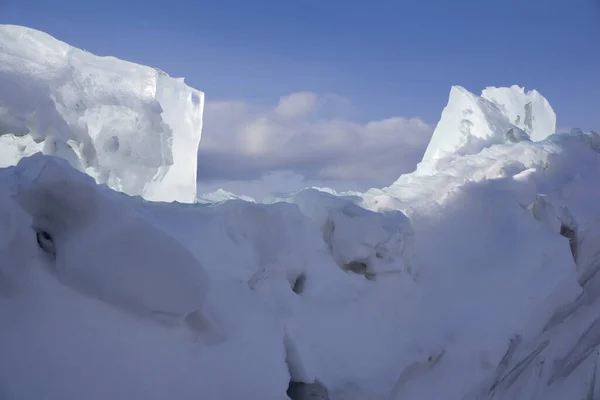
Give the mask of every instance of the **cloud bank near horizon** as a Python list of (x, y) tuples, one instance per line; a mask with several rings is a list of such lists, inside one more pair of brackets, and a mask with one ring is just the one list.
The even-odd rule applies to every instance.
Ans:
[(412, 171), (421, 159), (433, 131), (432, 127), (419, 118), (410, 118), (398, 116), (364, 123), (354, 122), (349, 116), (353, 108), (348, 100), (336, 95), (307, 92), (297, 92), (280, 98), (279, 102), (271, 107), (258, 106), (244, 101), (206, 101), (203, 132), (198, 155), (198, 193), (206, 193), (221, 188), (232, 192), (256, 197), (269, 192), (286, 192), (298, 190), (307, 186), (326, 186), (338, 190), (363, 190), (369, 187), (382, 187), (390, 184), (402, 174)]

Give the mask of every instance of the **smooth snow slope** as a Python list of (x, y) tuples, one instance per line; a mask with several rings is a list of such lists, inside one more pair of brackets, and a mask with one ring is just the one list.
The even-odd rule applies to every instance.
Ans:
[(196, 175), (197, 151), (201, 136), (204, 94), (185, 85), (182, 79), (175, 79), (156, 69), (108, 57), (99, 57), (68, 45), (42, 32), (20, 26), (0, 25), (0, 166), (15, 165), (19, 158), (39, 151), (64, 158), (76, 168), (89, 174), (99, 182), (131, 195), (141, 195), (148, 200), (193, 202), (196, 194)]

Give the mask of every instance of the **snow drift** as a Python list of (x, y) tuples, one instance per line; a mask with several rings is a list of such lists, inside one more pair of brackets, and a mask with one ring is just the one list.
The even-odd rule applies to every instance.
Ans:
[[(598, 351), (598, 272), (600, 264), (600, 205), (596, 200), (600, 186), (600, 136), (593, 132), (552, 135), (556, 118), (545, 98), (518, 88), (487, 88), (482, 97), (454, 88), (425, 158), (414, 173), (402, 176), (390, 187), (343, 195), (311, 188), (261, 205), (223, 192), (196, 204), (153, 203), (109, 189), (91, 168), (77, 170), (65, 153), (27, 155), (15, 152), (19, 122), (26, 121), (31, 110), (27, 96), (39, 92), (37, 88), (1, 110), (3, 126), (11, 126), (10, 142), (0, 142), (4, 164), (18, 163), (0, 171), (0, 398), (17, 399), (198, 399), (303, 399), (313, 395), (331, 399), (535, 399), (596, 398), (600, 390), (596, 382)], [(73, 132), (63, 116), (78, 112), (76, 105), (62, 105), (43, 122), (53, 132)], [(24, 83), (19, 74), (2, 74), (2, 84)], [(112, 127), (114, 119), (98, 118), (97, 129)], [(150, 113), (139, 124), (151, 123), (158, 114)], [(53, 69), (50, 58), (40, 69)], [(23, 131), (32, 141), (37, 131)]]
[(159, 70), (109, 57), (98, 57), (59, 41), (44, 33), (23, 27), (1, 25), (0, 30), (0, 141), (2, 148), (1, 166), (14, 165), (19, 158), (39, 152), (64, 158), (74, 167), (92, 176), (99, 182), (131, 195), (142, 195), (149, 200), (193, 202), (196, 194), (196, 174), (197, 152), (201, 131), (204, 94), (185, 85), (182, 79), (171, 78)]

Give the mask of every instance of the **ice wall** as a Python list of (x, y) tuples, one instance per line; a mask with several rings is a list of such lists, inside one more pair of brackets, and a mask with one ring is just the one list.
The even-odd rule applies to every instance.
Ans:
[(478, 96), (459, 86), (454, 86), (451, 90), (447, 106), (443, 110), (442, 115), (424, 155), (423, 161), (439, 159), (454, 155), (477, 154), (483, 149), (494, 144), (527, 140), (540, 141), (555, 132), (556, 116), (552, 108), (546, 99), (536, 91), (525, 92), (523, 88), (516, 86), (508, 88), (500, 88), (488, 87)]
[(0, 166), (14, 165), (20, 158), (39, 151), (64, 158), (76, 168), (92, 176), (99, 183), (107, 183), (111, 188), (133, 195), (140, 195), (149, 200), (193, 202), (196, 194), (196, 179), (197, 151), (201, 136), (204, 94), (186, 85), (182, 79), (172, 78), (159, 70), (109, 57), (100, 57), (73, 47), (42, 32), (20, 26), (0, 25)]

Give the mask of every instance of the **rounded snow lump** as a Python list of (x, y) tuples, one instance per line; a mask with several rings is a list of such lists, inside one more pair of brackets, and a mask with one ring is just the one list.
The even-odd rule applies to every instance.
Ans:
[(16, 199), (33, 218), (34, 229), (53, 242), (53, 251), (48, 257), (51, 268), (63, 283), (86, 295), (94, 297), (138, 316), (175, 324), (180, 322), (191, 313), (201, 310), (208, 291), (209, 278), (199, 261), (183, 245), (120, 202), (108, 198), (100, 193), (97, 186), (78, 173), (74, 174), (66, 167), (54, 162), (47, 162), (33, 181), (20, 189)]

